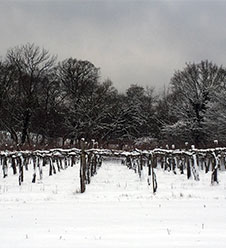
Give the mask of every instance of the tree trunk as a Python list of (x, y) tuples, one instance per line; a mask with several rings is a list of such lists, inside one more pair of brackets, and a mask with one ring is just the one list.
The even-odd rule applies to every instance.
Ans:
[(27, 109), (24, 113), (24, 119), (22, 132), (21, 141), (21, 145), (25, 144), (26, 140), (26, 138), (30, 146), (30, 143), (28, 135), (28, 131), (31, 115), (31, 113), (29, 109)]

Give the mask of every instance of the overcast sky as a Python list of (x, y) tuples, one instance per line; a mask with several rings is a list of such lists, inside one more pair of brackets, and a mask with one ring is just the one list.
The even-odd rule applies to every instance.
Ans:
[(49, 50), (53, 54), (58, 54), (58, 61), (71, 57), (84, 60), (89, 60), (101, 69), (101, 79), (110, 78), (118, 90), (124, 90), (134, 83), (159, 89), (168, 84), (175, 70), (184, 68), (186, 62), (199, 62), (205, 59), (211, 60), (219, 65), (226, 65), (226, 1), (204, 0), (151, 1), (107, 0), (97, 1), (93, 0), (73, 1), (36, 1), (32, 0), (26, 1), (19, 0), (15, 1), (0, 1), (0, 54), (3, 58), (8, 48), (27, 43), (34, 43)]

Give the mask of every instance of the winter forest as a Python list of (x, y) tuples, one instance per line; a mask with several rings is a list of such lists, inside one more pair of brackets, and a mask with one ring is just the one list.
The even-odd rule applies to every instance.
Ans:
[(158, 95), (154, 88), (140, 86), (138, 82), (131, 82), (131, 86), (124, 92), (118, 92), (111, 79), (101, 80), (101, 68), (96, 67), (92, 62), (73, 58), (69, 58), (59, 62), (56, 55), (52, 55), (46, 49), (34, 44), (27, 44), (10, 48), (0, 62), (0, 117), (1, 145), (7, 144), (13, 147), (18, 146), (23, 147), (35, 145), (41, 147), (45, 146), (74, 145), (83, 137), (88, 141), (94, 139), (105, 148), (110, 144), (117, 144), (121, 147), (126, 144), (133, 145), (148, 145), (154, 147), (163, 147), (174, 144), (182, 148), (186, 144), (193, 144), (199, 148), (210, 147), (214, 145), (214, 140), (218, 140), (220, 145), (226, 145), (226, 70), (223, 65), (217, 65), (207, 60), (194, 63), (185, 63), (184, 69), (175, 71), (167, 85)]

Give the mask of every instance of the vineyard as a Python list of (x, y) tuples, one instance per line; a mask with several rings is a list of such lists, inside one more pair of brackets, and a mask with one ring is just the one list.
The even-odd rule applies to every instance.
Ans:
[(166, 171), (171, 171), (175, 174), (186, 174), (187, 179), (193, 179), (196, 181), (200, 181), (199, 171), (204, 171), (211, 174), (210, 179), (211, 184), (218, 183), (218, 171), (226, 171), (226, 148), (196, 149), (193, 146), (190, 150), (172, 149), (166, 149), (140, 150), (128, 151), (101, 149), (91, 148), (93, 149), (86, 149), (87, 144), (82, 139), (81, 144), (81, 149), (74, 148), (72, 149), (53, 149), (46, 151), (37, 150), (35, 151), (15, 151), (11, 152), (7, 151), (0, 153), (0, 162), (3, 178), (6, 178), (11, 170), (11, 174), (18, 175), (18, 182), (20, 186), (24, 182), (26, 171), (32, 170), (32, 178), (31, 182), (34, 183), (39, 179), (40, 182), (43, 178), (43, 168), (48, 168), (48, 176), (52, 176), (62, 170), (66, 170), (68, 167), (79, 166), (80, 168), (80, 192), (84, 193), (86, 189), (86, 184), (90, 184), (92, 178), (101, 166), (103, 158), (120, 158), (122, 164), (133, 170), (141, 178), (143, 173), (147, 173), (147, 183), (152, 186), (153, 193), (156, 193), (157, 189), (157, 176), (155, 171), (158, 167)]
[(226, 197), (225, 148), (206, 149), (202, 150), (193, 148), (188, 150), (168, 149), (138, 150), (128, 151), (100, 149), (84, 143), (77, 149), (54, 149), (43, 151), (1, 151), (0, 206), (0, 242), (2, 247), (7, 248), (17, 247), (22, 248), (26, 247), (49, 248), (57, 247), (70, 248), (79, 247), (84, 248), (91, 247), (147, 248), (151, 245), (158, 248), (167, 247), (224, 247), (226, 241), (225, 236), (226, 224), (225, 219)]

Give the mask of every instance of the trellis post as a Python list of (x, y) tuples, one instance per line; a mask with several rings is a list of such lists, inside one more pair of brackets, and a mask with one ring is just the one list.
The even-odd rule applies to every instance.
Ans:
[(84, 193), (86, 189), (86, 183), (85, 185), (86, 176), (85, 178), (86, 166), (86, 162), (85, 147), (85, 140), (83, 139), (81, 139), (81, 153), (80, 168), (80, 183), (81, 193)]

